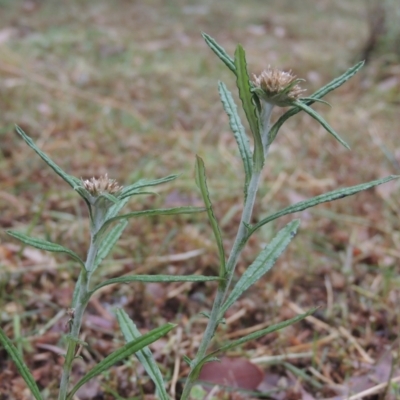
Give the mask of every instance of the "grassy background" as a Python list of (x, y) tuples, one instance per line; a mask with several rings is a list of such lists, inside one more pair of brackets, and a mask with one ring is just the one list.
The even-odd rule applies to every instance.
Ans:
[[(203, 43), (201, 30), (211, 35), (232, 54), (239, 41), (245, 47), (251, 73), (259, 73), (270, 64), (303, 77), (309, 94), (357, 62), (368, 33), (364, 1), (217, 1), (77, 1), (4, 1), (0, 1), (0, 224), (68, 246), (84, 258), (88, 235), (85, 209), (78, 197), (13, 133), (16, 122), (67, 172), (83, 179), (107, 173), (124, 185), (143, 177), (153, 178), (181, 172), (179, 180), (159, 188), (160, 196), (137, 199), (129, 208), (202, 204), (194, 182), (193, 166), (196, 153), (205, 160), (213, 203), (224, 232), (226, 250), (231, 245), (241, 209), (243, 173), (233, 137), (218, 97), (217, 80), (223, 80), (234, 92), (234, 77)], [(274, 269), (230, 311), (231, 322), (221, 329), (216, 341), (223, 341), (242, 328), (295, 315), (295, 307), (322, 306), (316, 317), (328, 325), (324, 328), (314, 322), (299, 324), (246, 347), (236, 353), (251, 358), (313, 349), (313, 356), (293, 363), (323, 385), (323, 390), (304, 382), (304, 387), (318, 398), (333, 396), (333, 384), (343, 385), (349, 377), (362, 373), (361, 367), (366, 361), (377, 360), (398, 336), (400, 287), (399, 264), (398, 183), (300, 213), (301, 231)], [(314, 106), (353, 148), (349, 153), (307, 115), (299, 114), (283, 126), (269, 156), (255, 212), (255, 220), (295, 202), (327, 191), (397, 173), (400, 154), (399, 67), (373, 60), (360, 74), (326, 98), (334, 107)], [(67, 319), (66, 312), (78, 270), (67, 260), (24, 248), (0, 231), (0, 315), (2, 327), (24, 352), (40, 385), (48, 387), (49, 399), (56, 387), (62, 358), (55, 353)], [(171, 376), (178, 344), (181, 352), (192, 356), (205, 323), (196, 313), (210, 308), (214, 285), (177, 285), (117, 286), (103, 291), (90, 305), (83, 335), (90, 347), (82, 352), (87, 365), (105, 356), (122, 342), (111, 309), (122, 305), (144, 331), (166, 321), (179, 322), (183, 334), (179, 344), (176, 332), (154, 349), (168, 380)], [(134, 271), (152, 273), (213, 273), (218, 266), (210, 228), (204, 216), (133, 220), (112, 256), (99, 273), (98, 280)], [(110, 393), (94, 398), (143, 397), (152, 387), (132, 360), (99, 379), (94, 393)], [(0, 392), (15, 398), (23, 386), (2, 349), (0, 354)], [(262, 229), (245, 250), (238, 271), (243, 271), (260, 249), (288, 219), (283, 219)], [(336, 332), (339, 327), (346, 328), (359, 347), (342, 333), (318, 346), (315, 342)], [(274, 367), (275, 374), (286, 375), (284, 366)], [(83, 371), (84, 363), (77, 365), (76, 376)], [(186, 365), (181, 365), (180, 376), (185, 377)], [(311, 365), (323, 378), (308, 371)]]

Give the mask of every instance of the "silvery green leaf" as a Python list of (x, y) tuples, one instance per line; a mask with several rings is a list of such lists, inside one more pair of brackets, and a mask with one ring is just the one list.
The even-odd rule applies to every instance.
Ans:
[(282, 329), (286, 327), (294, 324), (304, 319), (314, 313), (319, 307), (315, 307), (305, 313), (298, 315), (295, 317), (285, 321), (272, 325), (267, 328), (256, 331), (239, 339), (233, 341), (224, 345), (218, 349), (208, 355), (207, 357), (213, 356), (221, 352), (225, 352), (232, 349), (237, 347), (245, 343), (250, 341), (255, 340), (268, 334)]
[(111, 206), (107, 211), (106, 220), (110, 219), (116, 216), (123, 207), (128, 203), (129, 199), (129, 197), (127, 197), (123, 199), (119, 199), (119, 201)]
[(121, 348), (115, 351), (101, 361), (80, 379), (68, 395), (67, 400), (72, 400), (76, 392), (86, 383), (94, 377), (111, 368), (112, 366), (140, 350), (159, 339), (173, 329), (176, 325), (168, 323), (155, 329), (128, 343)]
[(224, 278), (226, 273), (226, 264), (225, 255), (221, 233), (218, 223), (213, 212), (212, 206), (207, 185), (205, 172), (205, 168), (203, 160), (198, 156), (196, 156), (195, 177), (196, 184), (199, 188), (204, 202), (206, 207), (206, 211), (211, 225), (217, 245), (218, 249), (219, 256), (220, 270), (219, 274), (221, 278)]
[(96, 259), (94, 263), (92, 272), (95, 271), (100, 264), (113, 248), (120, 237), (122, 233), (128, 224), (128, 220), (123, 220), (113, 227), (101, 241), (99, 250), (97, 254)]
[[(310, 96), (306, 99), (305, 104), (309, 106), (319, 99), (323, 97), (330, 92), (341, 86), (343, 84), (353, 76), (361, 69), (364, 64), (364, 61), (358, 63), (354, 66), (349, 69), (343, 74), (330, 82), (326, 85), (315, 92)], [(274, 140), (280, 128), (286, 120), (295, 115), (302, 110), (297, 107), (293, 107), (283, 114), (275, 123), (271, 128), (270, 133), (270, 137)]]
[(254, 102), (252, 90), (248, 73), (245, 52), (242, 46), (238, 45), (236, 49), (234, 62), (236, 69), (236, 74), (237, 78), (236, 83), (239, 92), (239, 96), (242, 102), (242, 106), (249, 124), (254, 140), (254, 151), (253, 156), (254, 166), (260, 171), (264, 163), (264, 153), (260, 131), (259, 126), (259, 122), (256, 109)]
[(97, 196), (97, 197), (96, 201), (100, 201), (99, 200), (104, 198), (111, 202), (111, 203), (116, 204), (119, 202), (119, 199), (115, 196), (110, 193), (106, 192), (104, 192)]
[(350, 150), (349, 146), (334, 130), (318, 113), (301, 101), (299, 100), (294, 102), (295, 105), (307, 113), (313, 118), (319, 122), (328, 132), (334, 136), (336, 140), (337, 140), (345, 147)]
[(48, 251), (53, 252), (61, 253), (65, 253), (72, 257), (73, 259), (77, 261), (84, 267), (85, 265), (79, 256), (74, 252), (62, 246), (42, 239), (38, 239), (30, 237), (22, 233), (10, 230), (6, 233), (26, 244), (39, 249)]
[(74, 187), (74, 190), (82, 197), (86, 204), (88, 208), (91, 221), (93, 218), (91, 201), (92, 203), (92, 195), (82, 186), (78, 185)]
[(30, 390), (32, 394), (36, 400), (43, 400), (38, 387), (32, 375), (19, 352), (6, 335), (4, 331), (0, 327), (0, 342), (9, 355), (13, 361), (17, 368), (19, 373), (24, 380)]
[(188, 356), (184, 355), (182, 355), (182, 359), (186, 362), (188, 366), (190, 366), (192, 361)]
[(248, 288), (258, 281), (263, 275), (269, 271), (294, 237), (300, 224), (299, 220), (294, 220), (287, 224), (260, 253), (252, 264), (248, 267), (234, 287), (221, 308), (219, 318), (223, 317), (224, 314)]
[[(170, 398), (166, 391), (164, 381), (160, 370), (156, 362), (150, 349), (146, 346), (144, 347), (135, 354), (138, 359), (156, 386), (157, 396), (162, 400), (169, 400)], [(117, 309), (116, 314), (119, 325), (126, 341), (130, 342), (141, 337), (142, 335), (128, 315), (123, 309)]]
[(398, 179), (400, 176), (396, 175), (390, 175), (390, 176), (369, 182), (354, 186), (338, 189), (297, 203), (283, 209), (263, 219), (253, 226), (252, 226), (247, 235), (246, 240), (258, 229), (262, 226), (282, 216), (298, 212), (325, 202), (327, 202), (339, 199), (356, 194), (357, 193), (388, 182), (394, 179)]
[(142, 179), (138, 181), (133, 184), (123, 188), (119, 196), (118, 195), (119, 199), (123, 199), (127, 197), (129, 197), (135, 194), (139, 194), (139, 189), (151, 186), (154, 186), (162, 184), (173, 180), (177, 178), (179, 176), (177, 175), (169, 175), (169, 176), (157, 179), (152, 180)]
[(218, 43), (212, 37), (207, 34), (203, 32), (202, 35), (206, 43), (210, 48), (231, 71), (236, 74), (236, 68), (234, 62), (234, 61)]
[(99, 289), (105, 286), (118, 283), (142, 282), (146, 283), (159, 282), (163, 283), (174, 282), (198, 282), (215, 281), (219, 281), (222, 279), (218, 276), (213, 276), (191, 275), (127, 275), (119, 277), (110, 279), (105, 281), (98, 285), (92, 290), (91, 294), (92, 294)]
[[(338, 77), (334, 79), (323, 87), (319, 89), (310, 96), (315, 102), (315, 99), (319, 99), (323, 97), (330, 92), (341, 86), (357, 73), (364, 65), (365, 63), (364, 61), (360, 61), (352, 67), (348, 69), (345, 73)], [(310, 99), (307, 105), (311, 105), (314, 101)]]
[(30, 137), (18, 126), (16, 126), (16, 131), (28, 145), (30, 147), (39, 155), (46, 164), (50, 166), (53, 170), (57, 174), (63, 179), (73, 188), (81, 185), (81, 181), (79, 179), (72, 176), (66, 173), (43, 152), (39, 149)]
[(236, 105), (230, 92), (226, 86), (223, 82), (219, 82), (219, 91), (221, 100), (224, 108), (229, 118), (230, 126), (236, 140), (242, 160), (244, 168), (245, 174), (245, 194), (247, 197), (247, 189), (252, 173), (252, 158), (249, 141), (239, 115), (237, 109)]

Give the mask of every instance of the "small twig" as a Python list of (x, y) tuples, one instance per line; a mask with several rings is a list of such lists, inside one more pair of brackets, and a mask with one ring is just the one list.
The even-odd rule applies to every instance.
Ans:
[(327, 295), (327, 316), (331, 316), (332, 314), (333, 308), (333, 304), (334, 298), (332, 284), (328, 275), (325, 275), (325, 284)]
[(370, 364), (374, 364), (376, 362), (369, 355), (362, 347), (357, 341), (354, 337), (347, 329), (343, 327), (339, 327), (339, 332), (346, 338), (347, 338), (350, 343), (352, 343), (361, 356), (363, 357), (364, 361)]
[(250, 361), (253, 363), (258, 364), (271, 364), (287, 360), (291, 360), (303, 358), (309, 358), (313, 357), (314, 352), (306, 352), (302, 353), (294, 353), (286, 354), (271, 356), (263, 356), (251, 359)]
[(267, 321), (248, 328), (246, 328), (232, 332), (229, 334), (225, 335), (224, 339), (230, 339), (238, 337), (241, 337), (262, 329), (272, 324), (271, 321)]
[(173, 399), (177, 398), (176, 397), (176, 385), (178, 381), (179, 377), (180, 363), (181, 356), (180, 347), (182, 336), (182, 328), (178, 326), (177, 331), (175, 337), (176, 338), (175, 347), (175, 358), (173, 374), (171, 382), (170, 391), (170, 393)]
[(348, 398), (347, 400), (359, 400), (371, 395), (378, 393), (383, 389), (385, 389), (389, 384), (400, 382), (400, 376), (396, 376), (398, 377), (392, 379), (388, 382), (385, 382), (363, 391), (359, 393)]

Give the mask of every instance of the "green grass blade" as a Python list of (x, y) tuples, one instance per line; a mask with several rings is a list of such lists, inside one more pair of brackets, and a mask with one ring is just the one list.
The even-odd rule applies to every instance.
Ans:
[[(305, 102), (306, 105), (311, 105), (318, 99), (323, 97), (330, 92), (342, 85), (359, 71), (364, 65), (364, 61), (361, 61), (354, 66), (348, 69), (345, 73), (338, 77), (333, 80), (326, 85), (315, 92), (310, 96), (309, 96)], [(295, 115), (301, 111), (301, 109), (297, 107), (293, 107), (280, 117), (271, 128), (270, 133), (272, 140), (275, 138), (280, 128), (286, 120)]]
[[(106, 221), (96, 234), (94, 238), (96, 240), (102, 235), (111, 223), (124, 219), (128, 219), (137, 217), (148, 216), (174, 215), (181, 214), (189, 214), (198, 213), (206, 211), (206, 208), (201, 208), (188, 206), (186, 207), (180, 207), (165, 209), (157, 209), (138, 211), (125, 214), (121, 215), (117, 215), (109, 218)], [(119, 208), (116, 207), (112, 212), (113, 213)], [(119, 206), (119, 202), (114, 206)], [(122, 202), (123, 202), (128, 199), (123, 199)], [(107, 216), (111, 215), (110, 212)]]
[(252, 157), (250, 147), (249, 140), (246, 134), (239, 115), (237, 109), (236, 105), (230, 92), (222, 81), (218, 85), (220, 97), (224, 108), (229, 118), (230, 126), (236, 140), (243, 163), (244, 167), (245, 175), (245, 193), (247, 196), (247, 189), (252, 173)]
[(38, 387), (32, 375), (27, 366), (24, 362), (21, 355), (6, 335), (4, 331), (0, 327), (0, 342), (11, 358), (14, 362), (17, 368), (19, 373), (26, 383), (32, 394), (36, 400), (43, 400)]
[[(156, 388), (158, 398), (162, 400), (169, 400), (170, 398), (166, 391), (164, 381), (160, 370), (156, 362), (150, 349), (146, 346), (135, 354), (144, 368), (154, 383)], [(123, 309), (117, 309), (116, 314), (119, 325), (126, 341), (130, 342), (141, 337), (142, 335), (128, 315)]]
[(142, 282), (147, 283), (160, 282), (158, 283), (181, 282), (198, 282), (215, 281), (219, 281), (223, 279), (218, 276), (189, 275), (128, 275), (120, 277), (114, 278), (105, 281), (95, 287), (91, 293), (92, 294), (97, 290), (105, 286), (118, 283)]
[(114, 226), (102, 241), (101, 240), (100, 246), (92, 271), (95, 271), (100, 264), (113, 248), (116, 243), (120, 237), (122, 233), (128, 224), (128, 220), (122, 220), (121, 222)]
[(238, 89), (240, 98), (242, 102), (242, 106), (249, 124), (254, 140), (254, 164), (257, 168), (257, 170), (261, 170), (264, 160), (263, 148), (256, 109), (253, 99), (254, 94), (252, 93), (250, 81), (247, 69), (247, 64), (244, 50), (242, 46), (238, 45), (235, 52), (235, 58), (234, 62), (236, 67), (236, 74), (237, 78), (236, 82)]
[(118, 197), (119, 199), (123, 199), (139, 193), (139, 189), (146, 187), (159, 185), (173, 180), (177, 178), (179, 176), (177, 175), (172, 175), (158, 179), (152, 180), (142, 179), (138, 181), (133, 184), (123, 188), (119, 196)]
[(56, 174), (57, 174), (73, 188), (77, 186), (81, 185), (81, 181), (78, 179), (66, 173), (43, 152), (39, 149), (30, 137), (18, 126), (16, 126), (16, 131), (28, 145), (30, 147), (40, 156), (45, 163), (51, 167)]
[(206, 43), (210, 48), (231, 71), (236, 74), (236, 68), (234, 62), (234, 61), (226, 52), (223, 47), (218, 44), (212, 37), (207, 34), (203, 32), (202, 35)]
[(395, 179), (398, 179), (400, 176), (396, 175), (390, 175), (390, 176), (369, 182), (349, 187), (338, 189), (295, 204), (285, 208), (267, 217), (256, 224), (249, 230), (246, 241), (258, 228), (276, 219), (288, 214), (299, 212), (322, 203), (339, 199), (356, 194), (357, 193), (388, 182)]
[(45, 250), (51, 252), (62, 253), (66, 253), (75, 260), (79, 262), (84, 268), (85, 265), (81, 259), (76, 253), (62, 246), (42, 239), (38, 239), (30, 237), (22, 233), (15, 231), (9, 230), (5, 232), (15, 238), (26, 244), (41, 250)]
[(260, 253), (252, 264), (248, 267), (232, 290), (222, 307), (220, 317), (223, 317), (224, 314), (248, 288), (258, 281), (263, 275), (269, 271), (294, 237), (300, 224), (299, 220), (294, 220), (287, 224)]
[(107, 370), (120, 361), (128, 357), (134, 353), (141, 350), (148, 345), (154, 342), (172, 330), (176, 325), (168, 323), (155, 329), (128, 343), (121, 348), (115, 351), (104, 359), (93, 368), (81, 379), (77, 383), (68, 395), (67, 400), (71, 400), (76, 392), (87, 382), (94, 377)]
[(307, 113), (316, 120), (332, 135), (345, 147), (350, 150), (349, 146), (334, 130), (318, 113), (304, 103), (300, 101), (298, 101), (294, 102), (294, 104), (301, 109)]
[(198, 156), (196, 156), (195, 175), (195, 179), (196, 183), (199, 188), (204, 202), (206, 207), (206, 211), (212, 228), (217, 245), (218, 249), (220, 265), (220, 270), (219, 274), (221, 278), (225, 277), (226, 271), (226, 264), (225, 253), (220, 229), (217, 221), (213, 212), (212, 205), (209, 195), (206, 179), (205, 168), (203, 160)]

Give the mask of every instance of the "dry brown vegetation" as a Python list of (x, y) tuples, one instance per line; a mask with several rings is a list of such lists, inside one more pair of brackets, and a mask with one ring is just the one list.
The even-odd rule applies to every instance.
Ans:
[[(15, 122), (70, 174), (85, 178), (107, 173), (124, 185), (143, 177), (154, 178), (181, 172), (181, 178), (160, 188), (159, 195), (131, 201), (130, 208), (202, 204), (194, 183), (193, 168), (196, 152), (204, 158), (215, 212), (223, 229), (227, 250), (235, 233), (242, 196), (242, 174), (234, 140), (218, 97), (217, 82), (220, 78), (234, 91), (234, 79), (203, 42), (200, 32), (205, 30), (231, 53), (239, 41), (246, 48), (250, 71), (258, 73), (269, 64), (292, 71), (307, 80), (308, 94), (355, 64), (369, 34), (363, 1), (248, 1), (228, 0), (196, 2), (172, 1), (2, 1), (0, 8), (0, 227), (0, 325), (20, 348), (37, 381), (49, 399), (54, 399), (63, 359), (60, 354), (77, 267), (69, 260), (24, 247), (3, 233), (9, 227), (65, 245), (84, 257), (88, 230), (84, 204), (14, 133)], [(247, 358), (262, 367), (262, 383), (244, 398), (303, 399), (347, 398), (347, 392), (357, 393), (400, 376), (398, 335), (400, 328), (400, 239), (398, 183), (394, 183), (301, 213), (301, 230), (272, 271), (245, 295), (227, 315), (227, 324), (218, 329), (217, 344), (296, 314), (317, 305), (321, 308), (312, 318), (235, 351), (226, 356)], [(400, 172), (400, 66), (372, 60), (357, 76), (327, 98), (334, 108), (319, 103), (314, 106), (352, 147), (351, 153), (339, 145), (307, 115), (299, 114), (284, 126), (271, 150), (255, 213), (255, 219), (295, 202), (339, 187), (348, 186)], [(188, 367), (178, 361), (183, 353), (192, 357), (206, 320), (197, 313), (210, 309), (215, 284), (116, 285), (105, 288), (88, 306), (82, 337), (88, 344), (74, 370), (75, 380), (88, 367), (124, 343), (113, 315), (113, 307), (123, 307), (144, 332), (167, 321), (179, 323), (178, 329), (152, 346), (170, 388), (178, 394)], [(214, 274), (217, 267), (217, 254), (205, 215), (133, 220), (110, 258), (98, 272), (98, 279), (134, 272), (181, 274)], [(80, 392), (78, 399), (150, 399), (153, 387), (134, 358), (115, 367)], [(0, 399), (29, 399), (24, 384), (4, 350), (0, 348)], [(238, 269), (241, 273), (287, 218), (262, 229), (246, 248)], [(400, 398), (394, 383), (392, 388), (359, 399)], [(279, 393), (265, 394), (280, 387)], [(273, 356), (289, 356), (285, 361)]]

